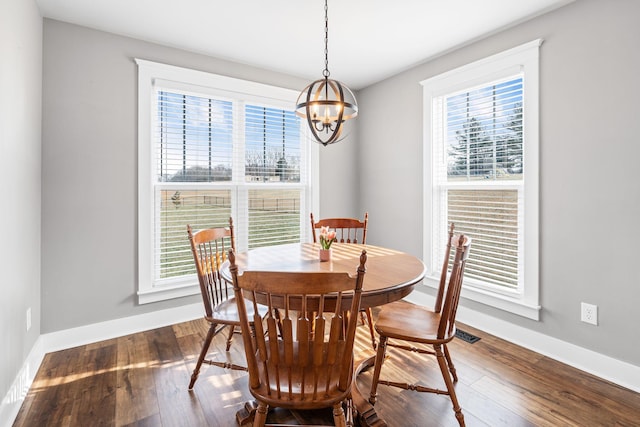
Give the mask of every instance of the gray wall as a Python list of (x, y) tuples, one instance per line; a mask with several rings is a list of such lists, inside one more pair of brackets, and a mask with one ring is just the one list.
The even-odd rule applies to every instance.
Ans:
[[(43, 129), (42, 262), (42, 332), (46, 333), (186, 304), (199, 302), (199, 296), (138, 306), (136, 301), (137, 279), (137, 68), (132, 58), (140, 58), (300, 90), (310, 82), (288, 76), (51, 20), (44, 19)], [(353, 193), (356, 169), (344, 169), (357, 143), (352, 140), (350, 144), (337, 145), (323, 155), (326, 161), (341, 165), (329, 174), (322, 170), (321, 179), (331, 182), (337, 203), (348, 201)]]
[[(533, 322), (466, 301), (468, 306), (525, 327), (640, 365), (640, 355), (632, 328), (639, 323), (640, 275), (634, 267), (637, 249), (631, 245), (639, 240), (640, 181), (630, 174), (639, 155), (639, 84), (637, 79), (640, 2), (633, 0), (580, 0), (568, 6), (425, 63), (357, 94), (360, 106), (358, 127), (346, 142), (321, 149), (321, 216), (359, 215), (367, 209), (371, 216), (370, 241), (422, 255), (422, 94), (418, 81), (539, 37), (546, 39), (541, 49), (541, 282), (542, 322)], [(5, 394), (39, 334), (196, 302), (197, 297), (141, 306), (136, 305), (136, 71), (133, 56), (298, 89), (310, 82), (299, 79), (45, 19), (43, 44), (42, 21), (32, 1), (10, 0), (0, 3), (0, 176), (5, 184), (2, 189), (0, 313), (0, 394)], [(600, 327), (579, 323), (579, 301), (595, 302), (600, 308)], [(33, 328), (25, 333), (25, 310), (32, 307)], [(42, 112), (42, 168), (40, 148), (40, 108)]]
[[(0, 192), (0, 344), (0, 396), (5, 396), (40, 333), (40, 238), (41, 154), (40, 150), (42, 73), (42, 20), (34, 2), (21, 0), (3, 0), (0, 4), (0, 181), (2, 185)], [(26, 333), (26, 311), (30, 306), (32, 314), (32, 328)]]
[[(640, 236), (640, 181), (635, 174), (640, 153), (640, 78), (640, 24), (640, 2), (636, 0), (581, 0), (547, 14), (427, 62), (359, 92), (361, 115), (359, 119), (361, 154), (362, 203), (378, 223), (369, 230), (368, 241), (382, 243), (419, 255), (422, 251), (422, 120), (422, 80), (487, 56), (538, 38), (545, 39), (540, 51), (540, 257), (541, 321), (535, 322), (465, 300), (463, 305), (525, 327), (640, 366), (640, 347), (635, 339), (640, 321), (640, 272), (637, 259)], [(581, 301), (598, 305), (600, 325), (596, 327), (579, 322)]]
[(354, 122), (346, 122), (350, 126), (346, 131), (346, 136), (343, 140), (325, 147), (320, 146), (319, 195), (320, 204), (318, 213), (313, 212), (316, 220), (323, 217), (350, 217), (363, 218), (365, 210), (360, 210), (361, 202), (360, 193), (361, 189), (359, 178), (359, 159), (358, 150), (360, 146), (359, 141), (359, 127), (350, 125), (359, 125), (357, 118)]

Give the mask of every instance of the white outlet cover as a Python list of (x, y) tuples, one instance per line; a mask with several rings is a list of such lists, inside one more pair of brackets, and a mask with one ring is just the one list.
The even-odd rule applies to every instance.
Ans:
[(581, 305), (581, 321), (594, 325), (598, 326), (598, 321), (597, 306), (592, 304), (584, 303), (584, 301)]

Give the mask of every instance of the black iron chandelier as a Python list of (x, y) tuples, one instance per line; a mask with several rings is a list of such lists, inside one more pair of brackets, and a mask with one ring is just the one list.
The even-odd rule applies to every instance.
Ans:
[(316, 141), (324, 146), (340, 141), (345, 121), (354, 118), (358, 115), (358, 108), (355, 96), (347, 86), (338, 81), (329, 78), (330, 74), (328, 67), (328, 9), (327, 0), (325, 0), (325, 68), (323, 72), (323, 78), (315, 81), (306, 87), (300, 94), (296, 103), (296, 114), (306, 120), (313, 136)]

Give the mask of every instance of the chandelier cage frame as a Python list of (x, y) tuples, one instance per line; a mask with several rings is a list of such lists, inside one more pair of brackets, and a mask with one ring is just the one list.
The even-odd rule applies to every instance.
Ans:
[(314, 140), (324, 146), (341, 141), (345, 122), (356, 117), (358, 113), (357, 101), (352, 91), (344, 84), (336, 80), (330, 79), (330, 73), (328, 67), (328, 7), (327, 0), (325, 0), (325, 68), (323, 72), (323, 78), (316, 80), (303, 89), (296, 102), (296, 115), (306, 120)]

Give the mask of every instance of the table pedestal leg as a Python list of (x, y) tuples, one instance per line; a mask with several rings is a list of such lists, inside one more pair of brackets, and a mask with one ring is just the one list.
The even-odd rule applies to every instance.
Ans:
[(236, 414), (236, 421), (238, 426), (247, 425), (252, 425), (258, 405), (254, 399), (250, 401), (246, 402), (243, 408), (239, 410)]
[(366, 427), (386, 427), (387, 423), (383, 420), (379, 418), (375, 410), (374, 406), (370, 404), (366, 396), (361, 393), (358, 387), (357, 380), (358, 374), (375, 365), (375, 356), (371, 356), (363, 360), (356, 365), (353, 382), (352, 383), (352, 397), (354, 406), (358, 414), (357, 418), (359, 426)]

